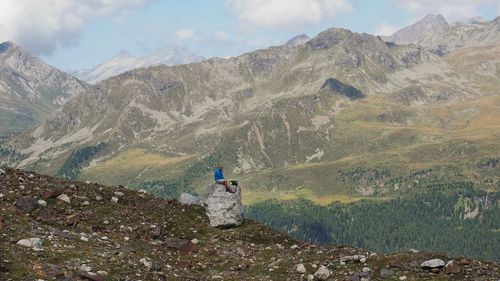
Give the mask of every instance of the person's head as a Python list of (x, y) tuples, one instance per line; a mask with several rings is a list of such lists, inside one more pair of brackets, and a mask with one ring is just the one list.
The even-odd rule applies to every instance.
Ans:
[(221, 170), (225, 167), (224, 166), (223, 164), (219, 164), (218, 166)]

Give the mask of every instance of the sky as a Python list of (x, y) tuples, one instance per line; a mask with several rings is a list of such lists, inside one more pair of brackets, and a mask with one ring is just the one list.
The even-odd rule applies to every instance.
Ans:
[(64, 70), (78, 70), (90, 68), (109, 59), (124, 49), (136, 56), (142, 56), (158, 48), (173, 46), (187, 47), (196, 54), (206, 57), (229, 57), (253, 50), (282, 44), (297, 34), (307, 34), (310, 38), (331, 27), (342, 27), (353, 31), (381, 35), (389, 35), (398, 29), (410, 24), (430, 13), (441, 14), (450, 22), (461, 21), (477, 16), (490, 20), (498, 16), (500, 9), (500, 0), (275, 0), (0, 0), (0, 41), (13, 41), (52, 65)]

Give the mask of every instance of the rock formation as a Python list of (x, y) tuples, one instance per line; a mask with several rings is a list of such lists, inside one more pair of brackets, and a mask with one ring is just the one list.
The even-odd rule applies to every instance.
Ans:
[(232, 186), (234, 193), (228, 192), (226, 191), (224, 186), (217, 184), (212, 184), (205, 187), (202, 193), (201, 198), (202, 203), (205, 208), (206, 213), (210, 221), (210, 225), (214, 227), (220, 227), (222, 228), (241, 225), (243, 221), (243, 206), (241, 196), (241, 191), (239, 187)]

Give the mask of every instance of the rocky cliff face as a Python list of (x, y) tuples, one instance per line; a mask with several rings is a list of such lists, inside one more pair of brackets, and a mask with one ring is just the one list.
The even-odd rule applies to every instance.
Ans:
[(48, 65), (12, 42), (5, 42), (0, 45), (0, 114), (2, 117), (0, 123), (0, 136), (13, 131), (19, 131), (36, 123), (44, 119), (50, 114), (73, 97), (77, 96), (87, 88), (86, 83), (82, 82), (68, 74), (58, 70)]
[(299, 241), (250, 220), (245, 220), (241, 226), (228, 229), (211, 228), (201, 206), (182, 206), (178, 202), (155, 198), (141, 191), (134, 191), (120, 187), (107, 187), (88, 182), (67, 181), (11, 169), (0, 169), (0, 201), (2, 208), (0, 218), (0, 280), (56, 279), (87, 280), (254, 280), (421, 280), (497, 280), (500, 276), (499, 263), (478, 261), (461, 257), (452, 258), (440, 253), (426, 253), (415, 250), (391, 255), (385, 255), (347, 246), (336, 246), (316, 245)]

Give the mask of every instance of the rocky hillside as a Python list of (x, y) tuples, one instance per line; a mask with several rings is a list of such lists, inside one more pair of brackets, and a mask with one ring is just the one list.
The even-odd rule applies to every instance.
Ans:
[(417, 44), (426, 48), (432, 52), (441, 56), (458, 49), (473, 47), (486, 46), (494, 48), (500, 44), (500, 16), (491, 21), (477, 20), (472, 20), (468, 23), (463, 23), (459, 22), (451, 25), (440, 15), (429, 15), (414, 24), (404, 28), (398, 31), (392, 35), (384, 38), (384, 40), (400, 44)]
[(500, 264), (473, 260), (461, 257), (451, 258), (442, 253), (426, 253), (415, 250), (392, 255), (384, 255), (346, 246), (334, 246), (316, 245), (301, 242), (271, 230), (260, 224), (247, 220), (239, 227), (226, 229), (211, 228), (201, 206), (184, 206), (175, 201), (155, 198), (143, 192), (126, 189), (120, 186), (106, 187), (97, 184), (63, 180), (12, 169), (0, 169), (0, 280), (232, 280), (498, 280), (500, 276)]
[(158, 49), (143, 57), (135, 57), (129, 54), (127, 51), (123, 50), (111, 59), (88, 70), (78, 71), (72, 72), (75, 76), (89, 83), (93, 84), (106, 79), (137, 68), (148, 67), (161, 64), (168, 65), (175, 65), (184, 64), (202, 61), (204, 58), (192, 53), (189, 49), (173, 46), (174, 47), (169, 47)]
[(32, 55), (22, 48), (16, 45), (12, 42), (5, 42), (0, 44), (0, 136), (16, 131), (20, 131), (29, 127), (43, 120), (49, 115), (71, 98), (77, 96), (87, 88), (87, 84), (62, 71), (48, 65), (40, 59)]

